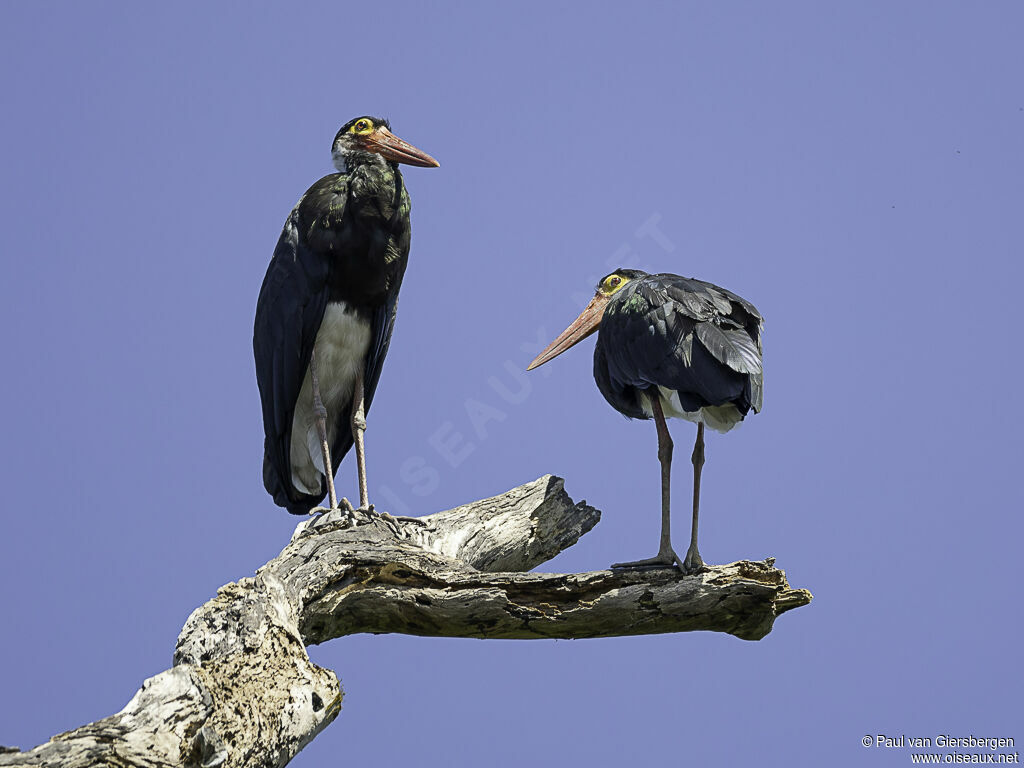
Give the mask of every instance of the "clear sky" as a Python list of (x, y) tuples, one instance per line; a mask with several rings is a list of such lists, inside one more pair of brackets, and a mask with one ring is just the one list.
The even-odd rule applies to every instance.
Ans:
[[(658, 534), (659, 474), (653, 424), (626, 421), (607, 406), (592, 382), (592, 340), (525, 378), (532, 355), (579, 313), (599, 276), (620, 265), (698, 276), (745, 295), (765, 314), (765, 410), (728, 436), (710, 435), (703, 483), (701, 552), (710, 563), (775, 556), (793, 585), (813, 590), (814, 604), (789, 614), (758, 644), (710, 633), (586, 641), (479, 641), (360, 635), (310, 649), (314, 660), (337, 671), (348, 693), (342, 716), (293, 763), (301, 767), (352, 764), (443, 766), (592, 765), (907, 766), (910, 750), (863, 748), (864, 734), (1013, 736), (1022, 745), (1020, 556), (1022, 543), (1020, 291), (1024, 237), (1024, 11), (1019, 3), (863, 2), (495, 4), (3, 3), (0, 7), (3, 148), (0, 307), (3, 514), (0, 518), (0, 744), (29, 745), (122, 708), (144, 679), (166, 668), (183, 621), (221, 585), (247, 575), (283, 548), (297, 520), (274, 506), (261, 485), (262, 427), (250, 345), (256, 293), (285, 217), (305, 188), (330, 170), (330, 142), (341, 123), (363, 113), (388, 115), (396, 133), (440, 159), (442, 168), (405, 173), (413, 204), (413, 245), (396, 330), (367, 429), (371, 495), (381, 508), (420, 515), (497, 493), (551, 471), (566, 478), (566, 490), (605, 511), (601, 524), (545, 570), (590, 570), (653, 554)], [(675, 421), (677, 531), (685, 531), (693, 425)], [(352, 458), (340, 470), (339, 492), (356, 496)], [(437, 449), (453, 439), (461, 446), (455, 458)]]

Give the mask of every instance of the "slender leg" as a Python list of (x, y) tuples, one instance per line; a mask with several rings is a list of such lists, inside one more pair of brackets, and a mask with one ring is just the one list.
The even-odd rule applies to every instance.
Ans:
[[(360, 502), (360, 511), (375, 513), (374, 507), (369, 503), (365, 459), (364, 434), (366, 427), (364, 373), (360, 371), (354, 384), (351, 423), (352, 434), (356, 453)], [(385, 512), (377, 514), (393, 523), (404, 522), (410, 522), (423, 526), (429, 525), (424, 521), (417, 518), (401, 516), (393, 516)], [(351, 505), (343, 498), (342, 503), (351, 509)]]
[(682, 567), (682, 562), (675, 553), (672, 547), (670, 537), (670, 478), (673, 444), (662, 409), (660, 398), (655, 394), (650, 397), (658, 434), (658, 456), (661, 464), (662, 498), (662, 522), (658, 556), (649, 559), (631, 562), (614, 564), (611, 568), (620, 568), (657, 565), (671, 566), (678, 561)]
[(310, 372), (313, 401), (313, 411), (315, 416), (318, 433), (320, 439), (324, 465), (326, 471), (330, 508), (332, 510), (338, 508), (338, 503), (334, 483), (331, 459), (326, 426), (327, 411), (321, 399), (316, 363), (316, 350), (314, 345), (310, 361)]
[[(355, 381), (355, 385), (352, 391), (352, 440), (355, 444), (355, 462), (359, 476), (359, 509), (366, 512), (376, 512), (370, 501), (370, 495), (367, 489), (367, 454), (362, 435), (367, 429), (366, 402), (366, 388), (362, 382), (362, 373), (360, 370)], [(392, 522), (414, 522), (421, 526), (429, 524), (416, 517), (408, 517), (391, 515), (386, 512), (380, 512), (380, 516)]]
[(363, 434), (366, 428), (366, 423), (364, 409), (364, 373), (360, 369), (354, 385), (351, 424), (356, 453), (360, 502), (360, 509), (370, 510), (367, 485)]
[(694, 470), (693, 491), (693, 511), (691, 535), (691, 541), (685, 559), (682, 564), (683, 570), (690, 574), (702, 569), (704, 564), (697, 547), (698, 527), (698, 518), (701, 472), (705, 460), (704, 445), (704, 423), (698, 423), (697, 436), (691, 458)]

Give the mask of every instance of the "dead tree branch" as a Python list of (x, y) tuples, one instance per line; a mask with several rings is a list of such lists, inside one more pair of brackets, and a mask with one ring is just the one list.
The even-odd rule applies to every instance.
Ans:
[(343, 693), (337, 675), (310, 662), (305, 646), (360, 632), (484, 638), (586, 638), (704, 630), (723, 632), (752, 641), (767, 635), (779, 613), (810, 603), (809, 591), (789, 588), (784, 572), (774, 568), (772, 560), (716, 566), (697, 576), (684, 576), (672, 569), (605, 571), (571, 574), (525, 573), (573, 544), (599, 521), (599, 510), (568, 498), (561, 479), (549, 475), (506, 493), (411, 522), (363, 513), (353, 522), (337, 511), (303, 522), (281, 554), (249, 577), (227, 585), (188, 618), (177, 642), (172, 668), (147, 680), (126, 707), (117, 714), (58, 736), (28, 752), (0, 750), (0, 766), (278, 766), (284, 765), (339, 715)]

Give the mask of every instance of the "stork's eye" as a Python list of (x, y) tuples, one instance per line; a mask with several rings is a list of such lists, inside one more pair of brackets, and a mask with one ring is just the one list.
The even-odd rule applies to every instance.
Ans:
[(629, 282), (629, 278), (617, 273), (614, 273), (605, 277), (600, 283), (598, 288), (599, 292), (607, 296), (615, 293)]
[(363, 134), (370, 132), (373, 128), (373, 123), (367, 119), (360, 119), (352, 128), (352, 132)]

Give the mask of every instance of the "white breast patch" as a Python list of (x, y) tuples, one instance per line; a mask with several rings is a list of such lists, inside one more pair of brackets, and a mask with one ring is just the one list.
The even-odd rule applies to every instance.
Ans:
[[(705, 406), (695, 411), (685, 411), (682, 406), (677, 392), (671, 389), (658, 386), (663, 413), (668, 418), (679, 418), (696, 423), (703, 423), (709, 428), (722, 433), (728, 432), (743, 420), (743, 416), (737, 407), (731, 403), (719, 406)], [(646, 416), (653, 417), (653, 410), (648, 397), (642, 398), (642, 406)]]
[[(327, 432), (329, 445), (334, 443), (339, 409), (349, 407), (357, 373), (365, 368), (367, 354), (371, 338), (370, 324), (343, 302), (328, 303), (315, 343), (316, 362), (321, 398), (327, 411)], [(310, 375), (307, 369), (293, 415), (290, 451), (292, 483), (298, 491), (308, 494), (320, 494), (321, 480), (328, 470), (324, 466), (320, 441), (313, 412), (313, 401)], [(345, 424), (350, 416), (346, 411)]]

